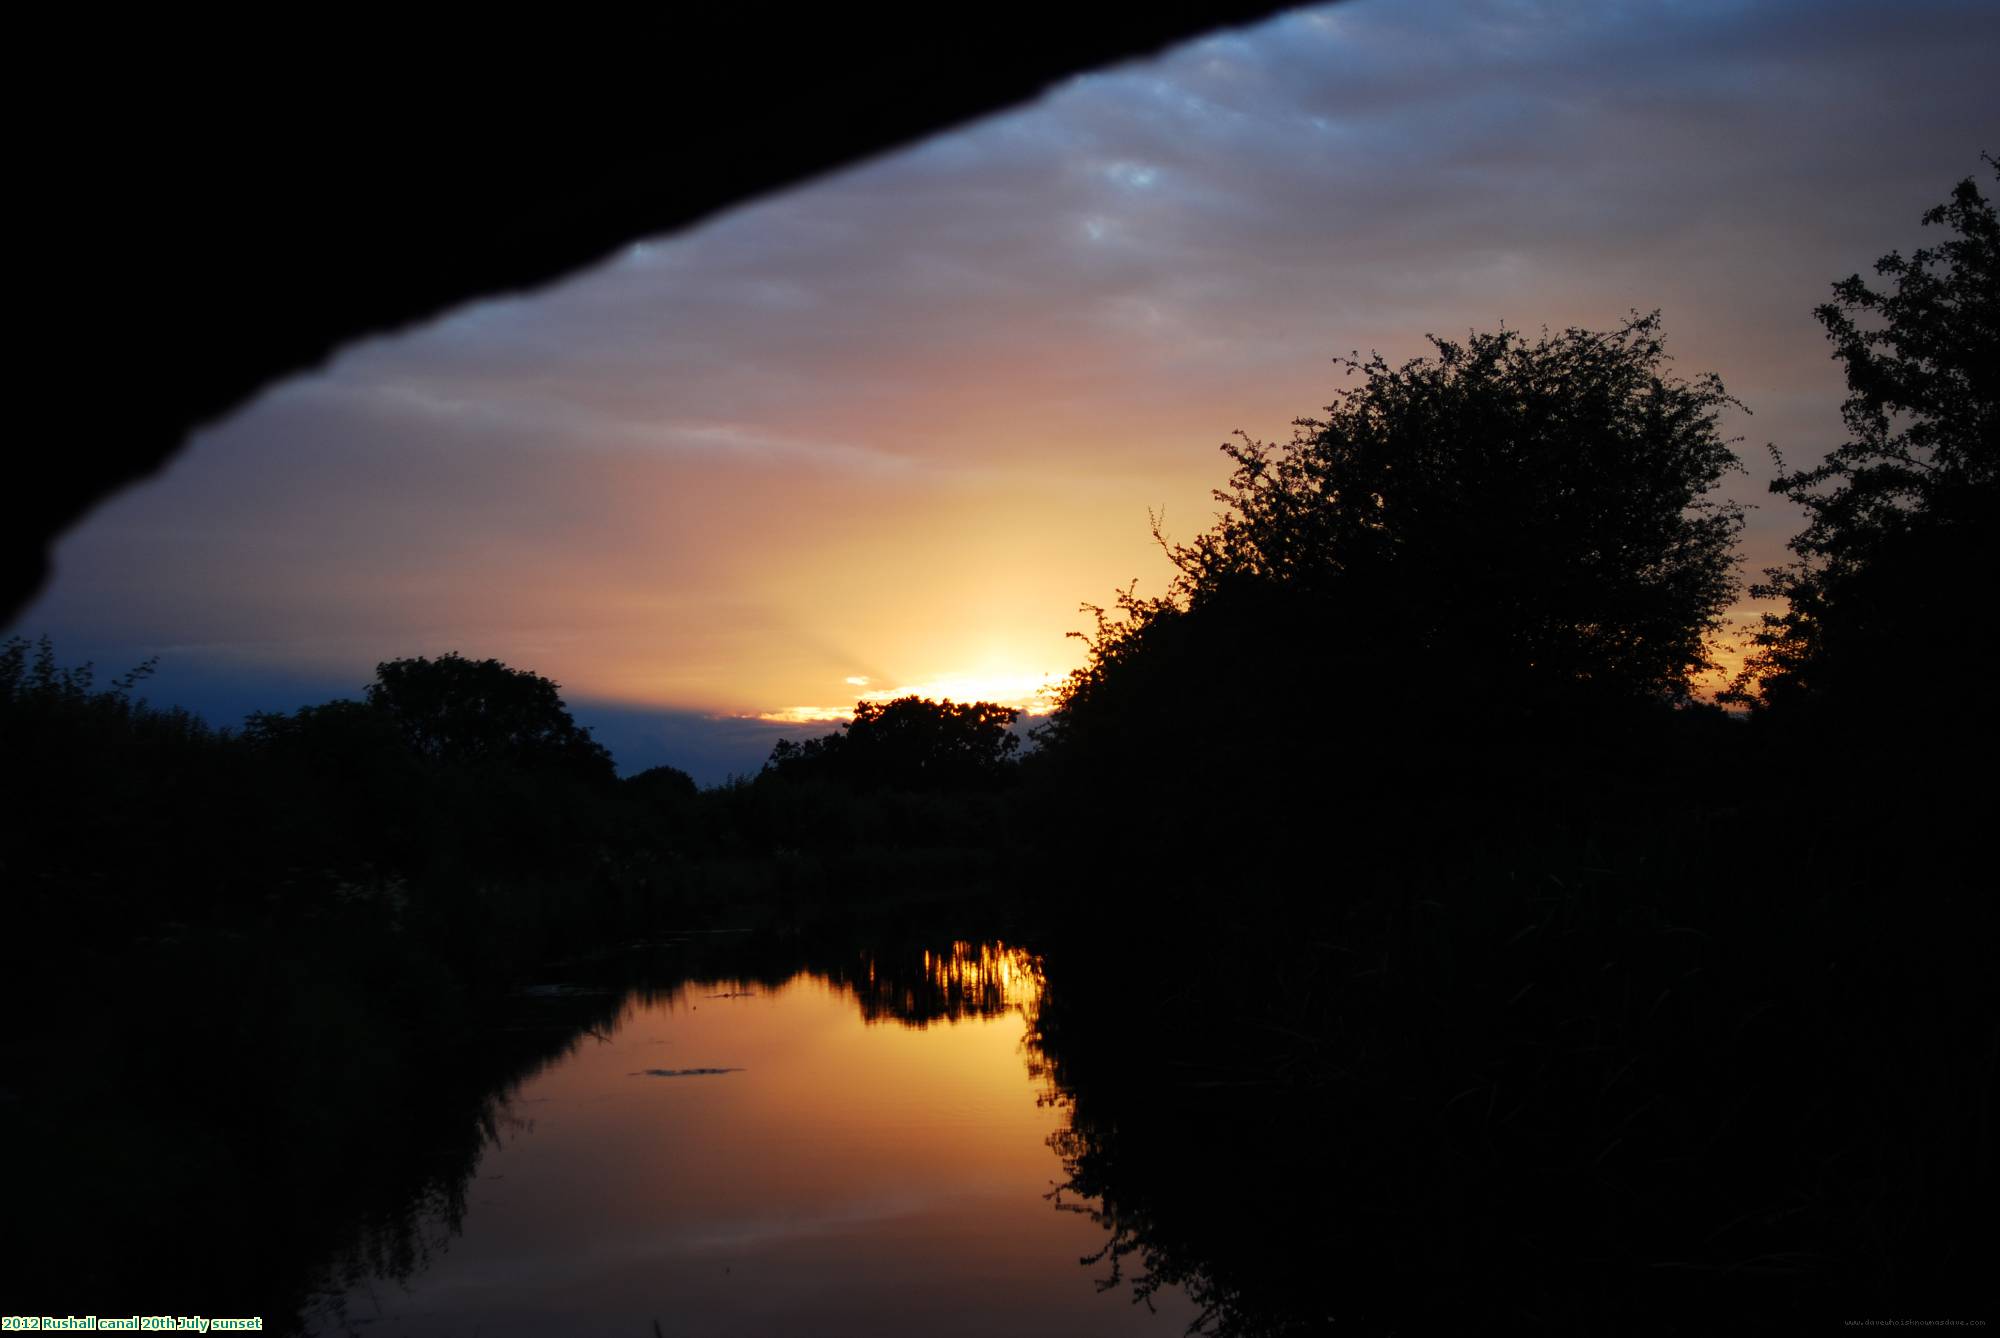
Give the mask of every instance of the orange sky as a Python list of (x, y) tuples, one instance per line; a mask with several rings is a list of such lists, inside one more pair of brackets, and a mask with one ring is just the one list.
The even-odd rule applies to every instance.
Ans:
[[(381, 658), (459, 649), (555, 677), (574, 705), (678, 712), (687, 720), (821, 711), (908, 687), (1021, 701), (1078, 661), (1079, 602), (1161, 589), (1169, 572), (1146, 532), (1150, 508), (1181, 538), (1205, 526), (1228, 463), (1214, 449), (1237, 427), (1270, 437), (1324, 404), (1339, 381), (1329, 359), (1356, 349), (1412, 356), (1426, 331), (1611, 325), (1658, 306), (1681, 372), (1717, 371), (1756, 416), (1731, 422), (1750, 469), (1731, 494), (1762, 503), (1745, 537), (1750, 570), (1778, 560), (1798, 517), (1765, 498), (1767, 440), (1808, 461), (1840, 440), (1841, 381), (1811, 311), (1837, 279), (1924, 238), (1916, 220), (1990, 149), (2000, 10), (1946, 3), (1580, 6), (1352, 0), (1071, 82), (1040, 103), (638, 247), (598, 271), (540, 294), (478, 305), (401, 336), (357, 346), (208, 431), (160, 478), (105, 505), (58, 548), (56, 581), (16, 627), (106, 664), (162, 654), (160, 689), (220, 716), (361, 686)], [(667, 760), (665, 736), (633, 725), (612, 742), (625, 766)], [(745, 736), (727, 767), (751, 770), (769, 738)]]
[[(403, 1286), (358, 1285), (347, 1297), (348, 1314), (384, 1334), (427, 1333), (452, 1320), (479, 1333), (546, 1332), (551, 1297), (578, 1332), (616, 1332), (670, 1298), (677, 1331), (796, 1333), (1024, 1334), (1177, 1335), (1197, 1313), (1178, 1287), (1164, 1285), (1147, 1306), (1098, 1285), (1110, 1268), (1078, 1262), (1102, 1248), (1107, 1230), (1084, 1212), (1060, 1211), (1048, 1195), (1066, 1172), (1050, 1141), (1064, 1126), (1064, 1107), (1033, 1072), (1027, 1034), (1033, 982), (1019, 980), (1014, 1009), (915, 1028), (890, 1019), (866, 1024), (851, 992), (803, 974), (774, 988), (729, 981), (699, 982), (627, 1006), (614, 1026), (580, 1039), (571, 1054), (523, 1083), (502, 1108), (451, 1242)], [(998, 966), (1027, 967), (1026, 958), (1003, 949)]]

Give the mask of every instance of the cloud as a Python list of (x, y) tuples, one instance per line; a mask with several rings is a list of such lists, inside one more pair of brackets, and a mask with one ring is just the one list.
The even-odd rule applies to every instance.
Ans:
[(358, 346), (207, 434), (164, 478), (111, 502), (61, 546), (55, 583), (20, 625), (139, 654), (167, 646), (214, 671), (353, 683), (383, 658), (461, 648), (550, 674), (583, 699), (678, 709), (671, 725), (619, 723), (632, 748), (684, 747), (722, 767), (755, 761), (786, 702), (843, 702), (851, 689), (1060, 674), (1076, 661), (1077, 604), (1168, 574), (1146, 533), (1146, 510), (1166, 507), (1184, 537), (1204, 524), (1226, 466), (1214, 449), (1234, 428), (1279, 437), (1341, 384), (1328, 359), (1352, 350), (1414, 355), (1428, 330), (1609, 324), (1658, 306), (1683, 372), (1716, 371), (1757, 416), (1730, 426), (1746, 435), (1749, 566), (1775, 562), (1799, 517), (1764, 496), (1767, 439), (1803, 463), (1840, 440), (1840, 378), (1810, 313), (1834, 281), (1924, 237), (1915, 220), (1992, 147), (1991, 69), (2000, 64), (2000, 9), (1941, 0), (1571, 5), (1509, 0), (1350, 0), (1074, 79), (1037, 103), (651, 242), (551, 291), (466, 307), (422, 329)]

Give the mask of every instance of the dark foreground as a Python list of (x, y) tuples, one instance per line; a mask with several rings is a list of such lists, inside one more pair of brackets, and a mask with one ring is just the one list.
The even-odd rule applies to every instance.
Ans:
[(510, 1091), (612, 1020), (628, 990), (728, 978), (758, 990), (809, 970), (852, 992), (864, 1014), (920, 1023), (988, 1008), (980, 984), (929, 970), (961, 944), (1004, 937), (1037, 963), (1028, 1055), (1065, 1111), (1049, 1172), (1103, 1230), (1088, 1267), (1138, 1296), (1184, 1290), (1206, 1333), (1423, 1332), (1447, 1326), (1648, 1334), (1833, 1329), (1849, 1318), (1980, 1318), (1992, 1245), (1994, 1031), (1991, 898), (1977, 891), (1976, 801), (1917, 779), (1893, 803), (1848, 809), (1808, 772), (1758, 812), (1669, 803), (1642, 822), (1607, 822), (1597, 803), (1547, 787), (1532, 840), (1501, 823), (1478, 842), (1424, 843), (1420, 828), (1380, 821), (1381, 844), (1333, 862), (1239, 858), (1235, 869), (1136, 853), (1117, 866), (998, 860), (982, 894), (937, 898), (938, 883), (896, 895), (882, 870), (867, 893), (823, 866), (820, 902), (794, 884), (720, 935), (649, 926), (644, 949), (590, 950), (498, 974), (440, 971), (418, 935), (388, 933), (369, 898), (277, 935), (206, 931), (73, 963), (45, 980), (33, 1027), (10, 1032), (5, 1113), (12, 1182), (34, 1219), (17, 1218), (8, 1292), (41, 1313), (261, 1313), (274, 1328), (327, 1322), (326, 1297), (368, 1278), (410, 1281), (448, 1244)]

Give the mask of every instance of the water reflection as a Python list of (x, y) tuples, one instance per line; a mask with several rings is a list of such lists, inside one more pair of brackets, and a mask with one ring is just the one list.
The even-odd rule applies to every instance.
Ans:
[(1044, 989), (1041, 962), (1020, 947), (989, 939), (856, 945), (720, 938), (674, 945), (668, 971), (653, 962), (604, 996), (605, 980), (560, 981), (526, 995), (508, 1026), (532, 1032), (539, 1010), (568, 1010), (569, 1039), (516, 1079), (509, 1096), (481, 1112), (480, 1152), (452, 1193), (400, 1218), (397, 1248), (384, 1250), (380, 1234), (345, 1259), (309, 1320), (315, 1332), (645, 1334), (820, 1333), (1181, 1333), (1195, 1313), (1173, 1289), (1147, 1290), (1148, 1306), (1102, 1293), (1078, 1261), (1102, 1258), (1103, 1230), (1087, 1215), (1050, 1211), (1067, 1113), (1044, 1068), (1025, 1048)]
[(1308, 1083), (1292, 1086), (1274, 1079), (1267, 1028), (1244, 1025), (1242, 1011), (1212, 982), (1158, 991), (1155, 963), (1177, 960), (1175, 951), (1131, 951), (1130, 940), (1060, 957), (1047, 967), (1026, 1047), (1033, 1067), (1062, 1120), (1049, 1140), (1063, 1171), (1051, 1200), (1060, 1211), (1092, 1224), (1098, 1244), (1083, 1260), (1104, 1291), (1142, 1302), (1167, 1298), (1191, 1336), (1252, 1338), (1326, 1333), (1385, 1334), (1415, 1331), (1395, 1316), (1393, 1258), (1366, 1243), (1370, 1233), (1389, 1238), (1346, 1197), (1334, 1164), (1368, 1163), (1382, 1145)]
[(887, 1020), (918, 1029), (939, 1021), (995, 1017), (1010, 1011), (1026, 1013), (1038, 1003), (1042, 988), (1040, 961), (1026, 950), (997, 942), (975, 943), (956, 941), (943, 950), (920, 949), (920, 961), (891, 961), (870, 950), (849, 970), (831, 969), (827, 976), (856, 994), (864, 1019), (871, 1023)]

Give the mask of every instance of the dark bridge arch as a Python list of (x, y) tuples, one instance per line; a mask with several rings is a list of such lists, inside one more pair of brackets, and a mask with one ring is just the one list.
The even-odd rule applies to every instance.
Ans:
[(994, 6), (950, 6), (917, 20), (890, 6), (658, 6), (635, 18), (563, 9), (533, 23), (480, 22), (459, 31), (343, 17), (316, 30), (191, 29), (185, 21), (43, 35), (42, 131), (25, 156), (27, 243), (17, 257), (40, 290), (20, 328), (38, 350), (22, 383), (34, 425), (18, 441), (0, 577), (0, 604), (10, 621), (47, 579), (49, 544), (103, 497), (162, 466), (194, 429), (229, 412), (275, 379), (317, 365), (345, 341), (399, 328), (471, 299), (546, 283), (602, 259), (632, 240), (684, 227), (730, 205), (1031, 97), (1060, 78), (1278, 10), (1270, 0), (1172, 0), (1148, 5), (1033, 1)]

